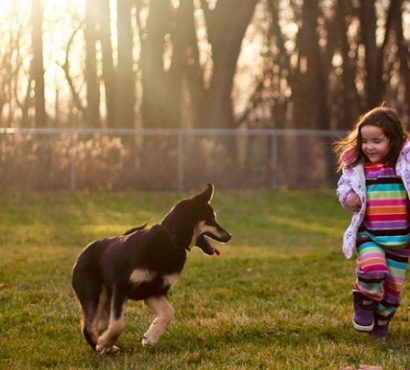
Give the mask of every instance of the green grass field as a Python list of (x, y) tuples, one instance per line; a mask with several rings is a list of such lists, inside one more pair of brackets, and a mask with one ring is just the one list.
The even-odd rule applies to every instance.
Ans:
[(129, 302), (126, 318), (126, 328), (119, 339), (120, 353), (107, 357), (99, 356), (90, 350), (79, 330), (79, 309), (70, 285), (71, 269), (76, 257), (84, 246), (92, 240), (121, 233), (130, 227), (147, 221), (151, 224), (158, 222), (180, 196), (174, 193), (109, 193), (75, 194), (68, 193), (20, 194), (0, 194), (0, 369), (358, 369), (363, 363), (385, 369), (410, 369), (410, 347), (409, 292), (405, 292), (402, 305), (392, 324), (390, 340), (377, 344), (366, 335), (355, 332), (351, 325), (352, 306), (350, 292), (354, 278), (354, 260), (344, 260), (341, 251), (341, 237), (350, 216), (338, 204), (333, 191), (282, 191), (274, 192), (216, 192), (213, 202), (221, 224), (234, 235), (230, 244), (220, 247), (222, 256), (206, 256), (197, 249), (191, 252), (181, 277), (170, 292), (169, 297), (176, 310), (176, 318), (155, 348), (145, 349), (140, 345), (141, 338), (153, 318), (141, 302)]

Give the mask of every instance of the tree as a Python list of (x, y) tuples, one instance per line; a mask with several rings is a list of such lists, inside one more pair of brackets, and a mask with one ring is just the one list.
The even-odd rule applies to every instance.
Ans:
[[(168, 81), (167, 71), (164, 68), (164, 55), (168, 46), (165, 42), (166, 35), (169, 35), (171, 18), (171, 6), (169, 1), (157, 0), (151, 0), (149, 10), (149, 14), (146, 23), (146, 27), (141, 30), (141, 51), (140, 66), (142, 74), (142, 88), (143, 92), (142, 101), (142, 113), (144, 126), (152, 128), (159, 127), (168, 127), (169, 121), (168, 114), (165, 113), (169, 111), (168, 104), (172, 103), (167, 100), (170, 94), (179, 94), (179, 91), (169, 91), (170, 88), (177, 90), (177, 81), (172, 81), (175, 85), (171, 87)], [(173, 58), (177, 58), (174, 53)]]
[(319, 36), (317, 30), (320, 11), (317, 0), (304, 0), (302, 8), (302, 22), (300, 30), (298, 34), (297, 43), (298, 62), (294, 77), (292, 81), (293, 101), (295, 109), (295, 114), (294, 121), (295, 127), (314, 128), (325, 129), (329, 127), (329, 117), (327, 101), (327, 77), (326, 73), (327, 67), (324, 62), (324, 57), (320, 45)]
[(205, 0), (201, 0), (202, 8), (205, 14), (208, 35), (208, 39), (211, 45), (212, 51), (212, 60), (213, 64), (212, 75), (206, 99), (203, 103), (204, 107), (204, 115), (203, 126), (208, 127), (235, 127), (233, 116), (231, 97), (234, 77), (238, 58), (245, 33), (254, 13), (255, 7), (259, 0), (242, 0), (239, 7), (237, 0), (218, 0), (214, 8), (210, 9), (209, 5)]
[(93, 127), (100, 127), (100, 96), (99, 79), (97, 75), (97, 50), (96, 46), (97, 40), (97, 11), (99, 4), (99, 0), (86, 0), (85, 28), (84, 32), (85, 36), (86, 60), (85, 65), (86, 95), (87, 100), (86, 117), (87, 125)]
[(98, 10), (99, 26), (99, 36), (101, 44), (102, 56), (102, 78), (104, 82), (105, 92), (105, 102), (107, 114), (106, 117), (106, 123), (108, 127), (114, 127), (116, 124), (115, 116), (116, 112), (115, 106), (116, 100), (116, 89), (115, 85), (116, 81), (116, 76), (113, 58), (113, 50), (111, 38), (111, 20), (110, 13), (111, 15), (110, 0), (100, 0), (99, 5), (95, 8)]
[[(349, 42), (347, 34), (348, 30), (348, 26), (353, 20), (353, 6), (344, 0), (337, 0), (336, 11), (336, 15), (340, 53), (343, 62), (341, 71), (340, 92), (336, 98), (340, 97), (336, 109), (338, 120), (338, 128), (344, 129), (348, 129), (357, 118), (361, 109), (360, 106), (360, 100), (355, 81), (357, 73), (356, 65), (357, 63), (357, 42)], [(345, 108), (349, 106), (349, 110)]]
[[(168, 1), (165, 5), (162, 0), (151, 0), (146, 26), (141, 32), (141, 56), (140, 65), (142, 73), (143, 100), (142, 107), (144, 125), (148, 127), (180, 127), (181, 94), (186, 91), (190, 97), (195, 127), (235, 127), (231, 97), (236, 66), (243, 38), (252, 16), (258, 0), (243, 0), (239, 8), (235, 0), (218, 0), (213, 10), (205, 0), (201, 2), (206, 21), (205, 25), (212, 52), (212, 74), (208, 81), (204, 77), (204, 72), (199, 62), (198, 40), (196, 36), (196, 26), (193, 13), (195, 9), (193, 0), (182, 1), (175, 12)], [(169, 57), (169, 68), (163, 65)], [(235, 17), (227, 17), (226, 14), (235, 14)], [(168, 51), (172, 46), (172, 54)]]
[[(194, 5), (192, 0), (181, 2), (179, 7), (175, 10), (172, 25), (170, 31), (170, 36), (173, 47), (173, 53), (166, 79), (168, 93), (166, 98), (168, 103), (164, 106), (169, 107), (165, 113), (167, 117), (166, 121), (169, 127), (178, 127), (188, 124), (181, 121), (184, 116), (183, 112), (192, 111), (194, 104), (198, 110), (197, 101), (193, 102), (194, 99), (200, 99), (199, 95), (195, 97), (191, 90), (199, 84), (202, 80), (199, 68), (199, 55), (194, 16)], [(185, 93), (189, 95), (191, 107), (183, 97)], [(190, 120), (198, 121), (199, 115), (194, 113)], [(194, 86), (189, 85), (194, 82)], [(200, 88), (203, 88), (201, 83)]]
[(45, 94), (44, 73), (42, 27), (43, 21), (43, 12), (41, 0), (32, 0), (32, 57), (31, 72), (34, 83), (35, 95), (34, 99), (35, 107), (35, 127), (42, 127), (47, 126), (47, 117), (45, 107)]
[(402, 10), (403, 4), (402, 0), (399, 0), (390, 2), (390, 10), (392, 26), (396, 37), (397, 51), (397, 55), (396, 57), (400, 64), (399, 69), (403, 82), (405, 93), (404, 92), (406, 106), (403, 110), (404, 116), (407, 117), (410, 111), (410, 64), (409, 66), (410, 57), (409, 46), (404, 36), (403, 21)]
[[(64, 96), (66, 89), (58, 87), (61, 100), (70, 99), (70, 104), (60, 104), (61, 110), (70, 105), (70, 114), (78, 115), (83, 126), (134, 127), (137, 113), (145, 127), (235, 127), (246, 124), (259, 127), (348, 128), (360, 113), (384, 101), (391, 103), (401, 110), (410, 100), (409, 39), (403, 25), (410, 8), (403, 0), (394, 1), (352, 0), (241, 0), (239, 7), (238, 0), (86, 0), (85, 13), (78, 9), (73, 12), (72, 36), (68, 42), (66, 63), (58, 61), (63, 69), (72, 95)], [(7, 124), (19, 117), (22, 125), (29, 125), (34, 112), (36, 126), (51, 125), (47, 118), (44, 81), (45, 65), (51, 65), (56, 60), (44, 60), (43, 43), (50, 29), (59, 25), (43, 18), (42, 0), (32, 0), (31, 27), (27, 29), (25, 16), (14, 3), (13, 25), (0, 25), (3, 47), (0, 58), (3, 90), (0, 96), (0, 111)], [(236, 69), (243, 43), (250, 43), (246, 31), (266, 40), (262, 53), (263, 67), (249, 88), (254, 90), (241, 118), (234, 115), (237, 74), (246, 72)], [(85, 61), (85, 68), (77, 76), (69, 64), (77, 60)], [(117, 6), (118, 24), (112, 27), (110, 6)], [(77, 55), (78, 47), (83, 40), (74, 35), (84, 31), (85, 48)], [(31, 43), (31, 67), (25, 64), (27, 50)], [(112, 42), (112, 33), (119, 35), (116, 42)], [(100, 90), (106, 101), (101, 101)], [(50, 91), (56, 90), (56, 86), (50, 86)], [(16, 37), (22, 41), (15, 44)]]
[(135, 81), (133, 67), (133, 35), (131, 23), (131, 12), (133, 4), (133, 0), (121, 0), (117, 2), (117, 22), (118, 44), (118, 54), (116, 92), (116, 100), (115, 104), (116, 110), (116, 127), (134, 127)]

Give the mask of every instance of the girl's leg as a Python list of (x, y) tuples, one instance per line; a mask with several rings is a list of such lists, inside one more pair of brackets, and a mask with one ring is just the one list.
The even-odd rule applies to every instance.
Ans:
[(356, 279), (354, 291), (359, 292), (365, 297), (377, 302), (383, 301), (384, 293), (383, 284), (385, 279), (388, 274), (388, 269), (384, 247), (381, 246), (367, 238), (359, 238), (357, 249), (358, 256), (357, 260)]
[(384, 296), (382, 302), (378, 305), (377, 313), (385, 317), (390, 315), (395, 312), (400, 303), (404, 280), (409, 261), (410, 249), (407, 248), (402, 250), (386, 250), (386, 257), (388, 272), (384, 284)]
[(388, 272), (384, 284), (384, 296), (382, 301), (377, 306), (375, 315), (376, 319), (375, 327), (371, 334), (374, 338), (383, 338), (387, 337), (388, 331), (388, 324), (396, 311), (400, 303), (405, 274), (408, 266), (410, 250), (409, 248), (401, 250), (386, 250), (386, 257)]
[(359, 235), (357, 249), (358, 256), (356, 273), (357, 277), (353, 291), (354, 308), (353, 325), (356, 330), (363, 332), (371, 332), (374, 328), (376, 303), (381, 301), (383, 297), (383, 282), (387, 272), (384, 248), (373, 242), (368, 238), (364, 238)]

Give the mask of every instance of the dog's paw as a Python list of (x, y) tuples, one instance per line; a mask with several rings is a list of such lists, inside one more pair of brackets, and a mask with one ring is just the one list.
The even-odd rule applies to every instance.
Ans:
[(145, 336), (144, 336), (142, 340), (142, 343), (143, 347), (147, 348), (152, 347), (155, 343), (151, 341)]
[(114, 354), (119, 351), (119, 347), (115, 346), (116, 345), (105, 347), (102, 345), (98, 344), (96, 347), (96, 351), (101, 355), (109, 355)]

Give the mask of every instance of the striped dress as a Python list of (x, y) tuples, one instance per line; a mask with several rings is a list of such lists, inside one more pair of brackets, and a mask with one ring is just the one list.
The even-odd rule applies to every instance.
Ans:
[(359, 231), (361, 235), (365, 235), (378, 244), (390, 249), (400, 249), (405, 248), (410, 239), (408, 209), (409, 202), (406, 190), (401, 179), (397, 176), (393, 167), (387, 167), (381, 164), (372, 164), (364, 166), (365, 172), (367, 193), (366, 216)]
[(376, 312), (380, 316), (388, 318), (393, 315), (400, 303), (405, 274), (408, 265), (409, 255), (408, 243), (410, 239), (409, 235), (408, 208), (409, 202), (406, 190), (401, 179), (396, 174), (394, 168), (378, 164), (365, 165), (365, 173), (367, 193), (366, 215), (360, 228), (357, 249), (358, 256), (356, 273), (357, 277), (354, 290), (359, 291), (367, 297), (379, 302)]

